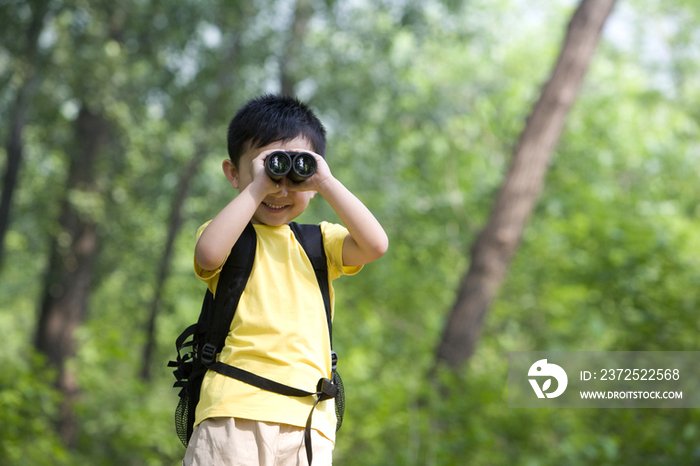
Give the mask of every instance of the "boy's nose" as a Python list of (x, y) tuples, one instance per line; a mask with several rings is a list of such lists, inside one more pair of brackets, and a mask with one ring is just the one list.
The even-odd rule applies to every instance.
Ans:
[(281, 186), (281, 190), (277, 192), (272, 194), (275, 197), (286, 197), (288, 194), (288, 187), (289, 181), (286, 176), (283, 176), (277, 183)]

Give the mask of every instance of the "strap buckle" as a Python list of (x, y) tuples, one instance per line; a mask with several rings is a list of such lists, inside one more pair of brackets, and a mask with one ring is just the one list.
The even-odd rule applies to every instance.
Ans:
[(210, 343), (206, 343), (202, 348), (201, 355), (200, 359), (205, 366), (209, 366), (215, 362), (216, 350), (216, 346)]
[(318, 401), (322, 401), (330, 399), (335, 398), (338, 392), (338, 387), (334, 384), (329, 379), (323, 378), (319, 380), (317, 387), (317, 393), (319, 397)]

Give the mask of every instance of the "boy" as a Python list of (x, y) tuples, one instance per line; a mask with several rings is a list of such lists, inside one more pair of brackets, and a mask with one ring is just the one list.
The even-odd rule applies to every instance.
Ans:
[[(247, 224), (251, 222), (255, 228), (257, 245), (253, 269), (239, 303), (224, 348), (218, 356), (218, 360), (286, 385), (313, 392), (319, 379), (331, 377), (330, 341), (323, 302), (312, 267), (288, 224), (303, 212), (316, 193), (324, 197), (338, 215), (345, 226), (321, 223), (330, 281), (344, 274), (356, 274), (363, 265), (381, 257), (388, 248), (388, 239), (381, 226), (365, 206), (332, 175), (325, 161), (325, 128), (307, 106), (292, 97), (266, 95), (251, 100), (238, 111), (228, 127), (228, 149), (230, 158), (223, 162), (224, 174), (239, 194), (209, 223), (201, 227), (195, 250), (195, 271), (215, 295), (221, 267)], [(203, 380), (193, 433), (184, 460), (183, 465), (307, 465), (304, 444), (304, 426), (315, 399), (284, 396), (263, 390), (209, 370)], [(268, 155), (275, 150), (312, 153), (317, 162), (317, 171), (303, 182), (292, 182), (286, 176), (276, 182), (265, 173), (264, 163)], [(335, 433), (335, 414), (332, 399), (318, 403), (312, 418), (312, 441), (314, 465), (331, 465)]]

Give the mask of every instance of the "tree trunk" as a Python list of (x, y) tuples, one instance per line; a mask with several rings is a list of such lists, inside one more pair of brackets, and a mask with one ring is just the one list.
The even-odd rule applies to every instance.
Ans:
[(298, 71), (299, 66), (298, 62), (308, 28), (308, 23), (314, 11), (311, 0), (297, 0), (295, 11), (294, 19), (290, 28), (290, 36), (287, 42), (287, 46), (280, 58), (280, 92), (282, 95), (295, 96), (294, 88), (298, 81), (299, 72)]
[[(2, 196), (0, 203), (0, 267), (1, 269), (4, 257), (4, 239), (9, 228), (10, 216), (13, 195), (16, 187), (23, 153), (22, 135), (25, 124), (25, 118), (28, 106), (28, 93), (23, 89), (19, 94), (12, 115), (12, 121), (10, 125), (10, 133), (6, 147), (7, 157), (7, 162), (3, 179)], [(30, 79), (30, 82), (37, 80), (36, 76)]]
[(60, 218), (60, 229), (52, 241), (48, 271), (45, 279), (44, 292), (35, 340), (35, 347), (47, 356), (49, 362), (58, 372), (57, 385), (64, 397), (58, 421), (58, 431), (67, 446), (74, 446), (77, 433), (76, 422), (72, 407), (78, 388), (74, 374), (66, 368), (66, 361), (75, 355), (74, 332), (84, 320), (91, 283), (92, 274), (98, 246), (97, 223), (90, 208), (91, 203), (99, 194), (95, 178), (95, 163), (108, 139), (108, 125), (100, 115), (91, 113), (84, 106), (76, 120), (75, 133), (76, 149), (70, 164), (66, 196)]
[(143, 350), (141, 377), (146, 382), (151, 381), (153, 352), (156, 345), (156, 321), (160, 309), (163, 291), (169, 272), (174, 242), (182, 224), (182, 208), (188, 195), (192, 179), (196, 173), (206, 153), (203, 147), (198, 147), (194, 156), (181, 174), (177, 192), (172, 205), (166, 242), (158, 266), (154, 295), (150, 308), (150, 314), (146, 331), (146, 343)]
[(39, 1), (32, 7), (33, 15), (32, 20), (27, 31), (26, 40), (25, 60), (29, 67), (28, 77), (23, 86), (18, 91), (12, 112), (8, 116), (10, 121), (8, 139), (6, 144), (7, 162), (3, 179), (2, 195), (0, 202), (0, 268), (2, 267), (4, 256), (4, 239), (9, 228), (12, 200), (17, 184), (23, 153), (23, 147), (22, 136), (26, 121), (27, 112), (40, 81), (40, 57), (37, 51), (39, 36), (43, 29), (44, 22), (48, 12), (48, 1)]
[(515, 151), (509, 170), (498, 194), (488, 222), (477, 238), (472, 248), (472, 260), (446, 324), (436, 357), (436, 363), (443, 362), (453, 368), (459, 367), (474, 353), (485, 315), (506, 274), (508, 265), (518, 246), (526, 223), (539, 197), (552, 152), (561, 133), (566, 116), (577, 94), (600, 37), (603, 26), (613, 7), (615, 0), (582, 0), (569, 24), (566, 38), (555, 68), (528, 120)]

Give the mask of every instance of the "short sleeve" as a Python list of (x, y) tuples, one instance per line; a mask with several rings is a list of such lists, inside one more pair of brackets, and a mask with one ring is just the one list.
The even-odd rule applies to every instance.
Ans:
[(332, 281), (342, 275), (353, 275), (359, 272), (363, 266), (344, 266), (342, 259), (342, 251), (344, 242), (349, 233), (345, 227), (341, 225), (323, 222), (320, 225), (323, 235), (329, 270), (329, 277)]
[[(218, 268), (214, 270), (204, 270), (197, 262), (195, 257), (194, 259), (194, 269), (196, 276), (207, 284), (210, 291), (215, 294), (218, 282), (219, 274), (224, 264)], [(211, 222), (211, 220), (201, 226), (198, 230), (196, 236), (196, 240), (198, 241), (201, 235), (206, 228)]]

